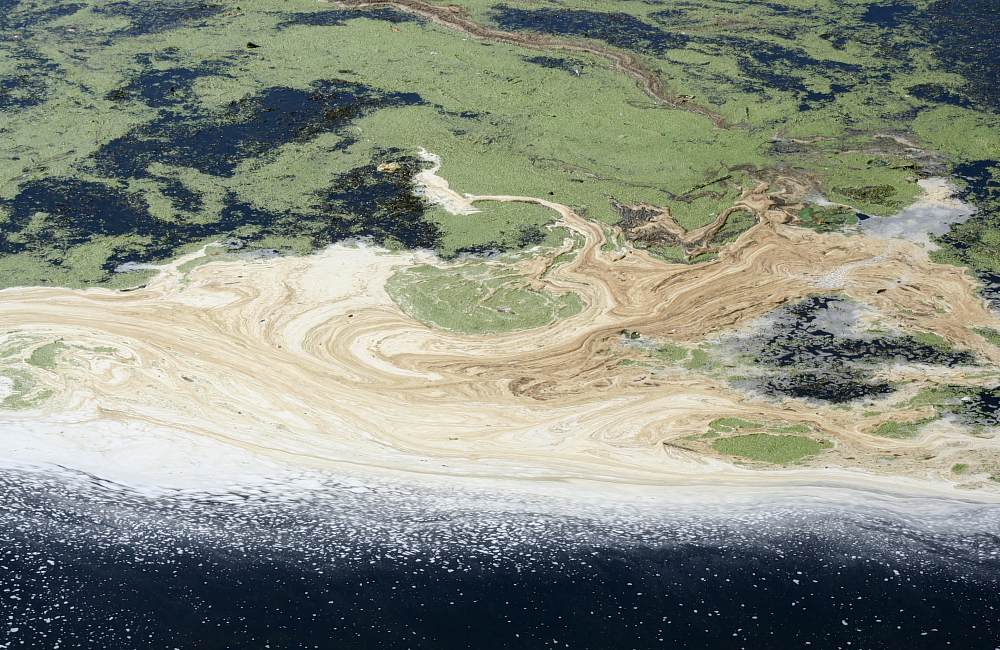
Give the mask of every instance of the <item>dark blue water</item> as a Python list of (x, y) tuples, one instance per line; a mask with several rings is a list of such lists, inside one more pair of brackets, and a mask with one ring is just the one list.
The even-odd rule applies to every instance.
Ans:
[(1000, 539), (990, 517), (955, 518), (955, 531), (936, 532), (875, 512), (859, 515), (827, 505), (813, 512), (777, 503), (761, 503), (761, 512), (625, 518), (438, 506), (411, 495), (328, 491), (303, 500), (279, 501), (270, 496), (148, 498), (79, 477), (39, 480), (27, 474), (4, 474), (0, 527), (1, 647), (58, 648), (793, 648), (995, 648), (1000, 637)]

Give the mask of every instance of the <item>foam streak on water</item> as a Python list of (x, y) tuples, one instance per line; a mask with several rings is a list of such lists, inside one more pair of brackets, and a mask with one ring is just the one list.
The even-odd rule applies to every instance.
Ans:
[(994, 648), (1000, 604), (1000, 506), (821, 489), (752, 491), (725, 497), (681, 489), (655, 498), (593, 500), (537, 495), (407, 481), (295, 476), (273, 484), (221, 491), (190, 491), (154, 496), (81, 473), (21, 468), (0, 472), (0, 648), (281, 648), (722, 647), (878, 647), (939, 648), (962, 640), (965, 647)]

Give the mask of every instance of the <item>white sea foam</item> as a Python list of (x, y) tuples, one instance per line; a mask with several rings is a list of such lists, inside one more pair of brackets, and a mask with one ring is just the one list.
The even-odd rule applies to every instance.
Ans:
[(961, 201), (953, 196), (955, 189), (945, 178), (930, 178), (917, 181), (924, 191), (924, 195), (911, 205), (888, 217), (872, 217), (860, 223), (860, 229), (869, 235), (887, 238), (897, 238), (906, 239), (933, 248), (931, 236), (946, 234), (953, 224), (964, 222), (976, 213), (976, 208)]
[(0, 402), (1, 402), (14, 393), (14, 383), (12, 379), (4, 376), (0, 376)]

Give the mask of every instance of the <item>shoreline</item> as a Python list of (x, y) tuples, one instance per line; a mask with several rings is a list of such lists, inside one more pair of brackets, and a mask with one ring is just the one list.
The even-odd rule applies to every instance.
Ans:
[[(865, 430), (854, 412), (792, 400), (766, 401), (738, 392), (716, 378), (696, 373), (656, 377), (619, 363), (612, 346), (623, 327), (681, 342), (745, 326), (777, 305), (826, 289), (833, 274), (847, 296), (873, 297), (872, 306), (919, 330), (944, 332), (992, 362), (997, 355), (967, 328), (994, 323), (962, 270), (929, 263), (924, 250), (911, 242), (815, 233), (786, 226), (789, 217), (761, 188), (745, 193), (738, 203), (758, 218), (716, 261), (694, 266), (666, 263), (631, 247), (605, 253), (606, 231), (559, 203), (520, 195), (461, 195), (436, 174), (438, 158), (424, 151), (419, 154), (434, 165), (417, 177), (435, 203), (475, 219), (474, 203), (484, 201), (532, 202), (558, 212), (558, 222), (584, 239), (570, 261), (557, 266), (543, 255), (523, 270), (539, 290), (576, 293), (583, 310), (544, 327), (504, 334), (463, 334), (427, 327), (406, 314), (386, 293), (386, 282), (397, 270), (427, 263), (448, 267), (428, 252), (393, 253), (364, 245), (336, 244), (312, 255), (182, 266), (204, 254), (204, 248), (167, 263), (146, 287), (129, 292), (44, 288), (6, 289), (0, 302), (0, 326), (21, 350), (55, 345), (50, 367), (32, 368), (32, 379), (53, 397), (29, 410), (0, 413), (5, 429), (35, 427), (37, 440), (8, 436), (7, 458), (54, 452), (57, 462), (93, 454), (95, 468), (113, 456), (134, 467), (190, 447), (188, 458), (226, 459), (238, 454), (245, 464), (292, 461), (303, 467), (358, 467), (419, 475), (523, 480), (535, 485), (596, 480), (598, 485), (671, 486), (728, 482), (733, 486), (774, 483), (797, 487), (815, 482), (969, 495), (916, 457), (925, 448), (943, 454), (944, 468), (965, 450), (996, 451), (1000, 441), (964, 435), (956, 426), (913, 439), (878, 438)], [(836, 443), (832, 451), (849, 458), (865, 453), (849, 467), (837, 454), (814, 458), (793, 469), (746, 469), (719, 457), (680, 448), (672, 442), (703, 431), (711, 420), (726, 415), (771, 421), (808, 423)], [(890, 452), (905, 459), (882, 472), (875, 459)], [(930, 312), (922, 304), (928, 291), (948, 308)], [(1000, 500), (1000, 491), (986, 488), (970, 499)], [(153, 448), (129, 455), (129, 444)], [(900, 287), (897, 271), (910, 279)]]
[[(96, 451), (68, 445), (60, 450), (35, 429), (36, 447), (1, 445), (0, 472), (11, 471), (40, 476), (82, 474), (99, 478), (104, 484), (151, 497), (173, 497), (217, 495), (260, 490), (278, 495), (312, 487), (322, 493), (327, 480), (361, 493), (400, 485), (415, 489), (509, 495), (596, 506), (611, 510), (623, 504), (653, 508), (682, 507), (688, 504), (761, 504), (777, 498), (828, 500), (846, 507), (859, 506), (867, 501), (952, 504), (957, 507), (1000, 506), (1000, 492), (962, 489), (954, 482), (877, 474), (847, 467), (755, 470), (717, 462), (713, 470), (674, 474), (643, 480), (635, 476), (586, 476), (584, 466), (575, 471), (537, 465), (517, 466), (499, 459), (485, 464), (470, 462), (463, 466), (452, 461), (446, 469), (421, 466), (420, 459), (411, 459), (411, 464), (365, 463), (347, 460), (268, 456), (208, 439), (197, 439), (178, 431), (160, 430), (143, 442), (136, 431), (107, 431), (106, 448)], [(63, 422), (57, 439), (67, 440), (74, 431)], [(11, 431), (8, 424), (7, 431), (24, 440), (24, 432)], [(94, 422), (84, 427), (94, 432)]]

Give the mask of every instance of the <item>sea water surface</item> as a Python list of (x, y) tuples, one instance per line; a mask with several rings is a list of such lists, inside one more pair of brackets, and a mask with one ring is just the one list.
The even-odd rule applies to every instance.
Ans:
[(343, 481), (313, 476), (237, 489), (148, 493), (67, 469), (8, 468), (0, 476), (0, 648), (824, 648), (1000, 648), (1000, 506), (834, 489), (758, 490), (731, 498), (699, 497), (696, 488), (629, 503), (505, 493), (502, 488), (455, 489), (404, 481)]

